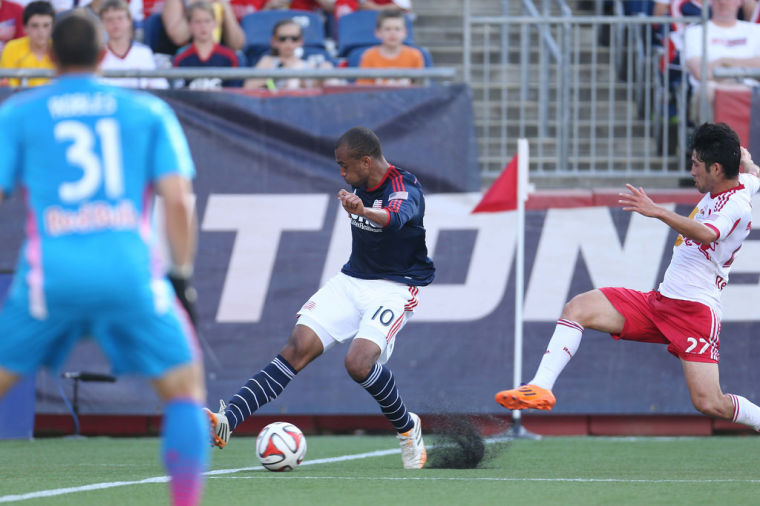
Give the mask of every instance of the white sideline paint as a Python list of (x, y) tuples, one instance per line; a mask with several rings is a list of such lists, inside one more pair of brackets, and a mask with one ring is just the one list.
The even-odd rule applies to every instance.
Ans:
[[(164, 483), (169, 481), (169, 476), (160, 476), (141, 480), (98, 483), (76, 487), (71, 487), (47, 490), (11, 495), (0, 496), (0, 503), (49, 497), (81, 492), (106, 489), (124, 486), (157, 483)], [(301, 466), (340, 462), (388, 455), (400, 453), (400, 448), (381, 450), (350, 455), (320, 459), (310, 460), (303, 462)], [(212, 477), (220, 475), (256, 470), (264, 470), (262, 466), (240, 468), (213, 470), (204, 474)]]
[[(606, 479), (584, 478), (528, 478), (506, 477), (422, 477), (418, 476), (400, 477), (368, 477), (324, 476), (300, 476), (293, 474), (288, 475), (278, 474), (275, 478), (282, 479), (323, 480), (367, 480), (406, 481), (412, 480), (423, 481), (473, 481), (522, 482), (566, 482), (589, 483), (714, 483), (760, 483), (760, 479), (632, 479), (620, 479), (614, 478)], [(233, 476), (220, 478), (212, 477), (212, 479), (272, 479), (268, 474), (259, 476)]]
[[(268, 474), (257, 476), (223, 477), (227, 479), (305, 479), (364, 480), (410, 480), (455, 481), (548, 482), (613, 483), (760, 483), (760, 479), (749, 479), (745, 480), (735, 479), (671, 479), (605, 479), (583, 478), (525, 478), (495, 477), (469, 478), (421, 477), (417, 476), (401, 477), (318, 477), (300, 476), (296, 474)], [(11, 495), (0, 496), (0, 503), (42, 498), (125, 486), (168, 482), (170, 477), (160, 476), (141, 480), (98, 483), (76, 487), (71, 487), (47, 490)], [(397, 454), (401, 452), (399, 448), (341, 456), (304, 461), (300, 466), (305, 466), (355, 460)], [(221, 475), (231, 474), (245, 471), (264, 470), (262, 466), (214, 470), (204, 473), (212, 479), (221, 479)], [(627, 438), (602, 438), (612, 440), (636, 441), (650, 439), (691, 439), (689, 438)], [(486, 443), (505, 442), (509, 438), (488, 438)], [(431, 450), (435, 445), (427, 445)]]

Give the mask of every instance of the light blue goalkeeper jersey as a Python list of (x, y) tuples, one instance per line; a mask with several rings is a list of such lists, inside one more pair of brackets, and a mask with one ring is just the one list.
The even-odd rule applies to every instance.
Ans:
[(5, 195), (20, 190), (27, 208), (26, 235), (10, 297), (28, 297), (31, 315), (42, 318), (49, 314), (137, 306), (167, 304), (166, 298), (170, 296), (156, 249), (151, 216), (154, 184), (167, 175), (178, 174), (192, 179), (194, 169), (187, 142), (176, 117), (167, 104), (152, 95), (109, 86), (88, 75), (61, 77), (50, 85), (21, 93), (8, 99), (0, 109), (0, 187)]

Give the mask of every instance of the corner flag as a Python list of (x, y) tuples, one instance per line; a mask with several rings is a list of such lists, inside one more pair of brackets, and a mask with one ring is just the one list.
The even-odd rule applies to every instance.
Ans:
[(498, 212), (516, 210), (517, 206), (518, 180), (518, 154), (516, 154), (506, 166), (498, 177), (487, 191), (471, 213), (490, 212)]
[[(514, 389), (521, 385), (522, 371), (523, 339), (523, 315), (524, 279), (525, 263), (524, 259), (525, 227), (525, 202), (532, 188), (528, 181), (529, 165), (529, 148), (527, 139), (518, 139), (518, 152), (507, 165), (473, 210), (472, 213), (487, 212), (517, 211), (517, 226), (515, 231), (517, 247), (515, 265), (515, 308), (514, 331), (513, 380)], [(531, 438), (536, 436), (526, 431), (522, 426), (520, 410), (513, 410), (512, 415), (513, 422), (508, 432), (514, 437)]]

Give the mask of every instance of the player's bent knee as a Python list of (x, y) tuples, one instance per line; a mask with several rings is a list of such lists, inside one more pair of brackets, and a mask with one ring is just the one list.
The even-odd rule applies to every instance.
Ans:
[(296, 371), (300, 371), (309, 363), (323, 353), (324, 347), (318, 336), (309, 328), (302, 325), (296, 325), (287, 342), (280, 353)]
[(583, 324), (585, 323), (589, 316), (588, 305), (588, 293), (584, 293), (575, 296), (564, 305), (562, 313), (562, 318)]
[(732, 417), (732, 410), (727, 410), (724, 400), (722, 399), (703, 396), (692, 398), (692, 402), (695, 408), (701, 413), (707, 416), (715, 418), (722, 418), (727, 419)]
[(345, 367), (348, 373), (355, 381), (360, 382), (364, 380), (370, 373), (375, 362), (356, 355), (349, 354), (346, 355), (345, 362)]

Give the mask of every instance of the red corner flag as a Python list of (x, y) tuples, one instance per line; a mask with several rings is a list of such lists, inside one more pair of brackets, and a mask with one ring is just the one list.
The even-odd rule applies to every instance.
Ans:
[(517, 209), (518, 156), (516, 154), (497, 178), (471, 213), (508, 211)]

